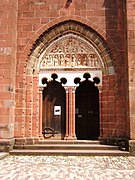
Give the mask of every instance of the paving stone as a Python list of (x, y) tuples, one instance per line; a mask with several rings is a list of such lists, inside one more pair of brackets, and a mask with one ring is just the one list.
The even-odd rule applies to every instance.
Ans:
[(92, 157), (84, 156), (8, 156), (3, 159), (0, 160), (0, 180), (38, 180), (42, 179), (49, 180), (115, 180), (134, 180), (135, 178), (135, 157), (128, 156), (126, 157), (118, 156), (120, 157), (96, 156), (90, 156)]
[(4, 152), (0, 152), (0, 159), (4, 158), (4, 157), (8, 156), (8, 153)]

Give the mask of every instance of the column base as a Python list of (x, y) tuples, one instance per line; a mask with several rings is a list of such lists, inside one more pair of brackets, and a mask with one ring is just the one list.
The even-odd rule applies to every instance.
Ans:
[(67, 136), (69, 137), (65, 137), (64, 140), (72, 140), (70, 141), (74, 140), (77, 140), (77, 138), (72, 136)]

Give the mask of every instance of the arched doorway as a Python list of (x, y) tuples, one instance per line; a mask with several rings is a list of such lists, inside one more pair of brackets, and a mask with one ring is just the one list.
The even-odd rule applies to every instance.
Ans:
[[(48, 82), (46, 87), (44, 87), (43, 94), (43, 116), (42, 127), (44, 131), (45, 127), (47, 129), (54, 130), (55, 136), (56, 138), (60, 139), (64, 139), (65, 134), (65, 130), (66, 116), (65, 118), (66, 110), (65, 111), (66, 95), (65, 90), (62, 86), (61, 83), (60, 83), (53, 78), (54, 79)], [(51, 136), (52, 135), (50, 131), (50, 134), (46, 134), (46, 138)]]
[(92, 83), (92, 81), (88, 79), (88, 74), (83, 75), (86, 76), (86, 79), (80, 83), (79, 87), (77, 87), (76, 92), (76, 133), (77, 139), (84, 140), (97, 140), (99, 136), (99, 92), (98, 87), (95, 86), (94, 81)]
[[(29, 63), (27, 67), (28, 75), (33, 77), (37, 76), (39, 89), (43, 89), (45, 94), (45, 88), (42, 82), (42, 78), (44, 77), (49, 79), (50, 74), (57, 73), (59, 77), (59, 79), (63, 77), (67, 77), (67, 83), (65, 88), (66, 90), (66, 101), (69, 103), (65, 104), (71, 106), (66, 109), (66, 135), (65, 139), (73, 139), (75, 136), (75, 120), (74, 93), (75, 87), (74, 82), (74, 77), (79, 77), (86, 72), (90, 73), (92, 78), (96, 76), (100, 77), (101, 81), (99, 85), (101, 90), (102, 84), (102, 74), (107, 75), (114, 75), (114, 69), (112, 61), (112, 57), (110, 51), (107, 47), (106, 43), (100, 35), (95, 31), (91, 28), (77, 22), (73, 21), (68, 21), (57, 24), (59, 25), (52, 27), (55, 34), (51, 33), (52, 28), (43, 33), (35, 43), (36, 45), (32, 49), (30, 53), (30, 58)], [(49, 106), (49, 102), (45, 103), (48, 95), (44, 95), (42, 100), (41, 92), (40, 90), (39, 97), (39, 127), (38, 130), (40, 138), (42, 135), (41, 128), (42, 130), (42, 125), (47, 119), (43, 113), (48, 110), (46, 106)], [(94, 135), (94, 137), (90, 136), (84, 138), (87, 139), (98, 138), (98, 135)], [(90, 97), (90, 95), (86, 93), (86, 96)], [(85, 32), (80, 31), (81, 28)], [(100, 136), (102, 136), (102, 132), (101, 130)], [(83, 99), (80, 94), (79, 97)], [(68, 27), (67, 31), (64, 30)], [(42, 104), (45, 109), (42, 108)], [(63, 32), (57, 30), (59, 29)], [(53, 112), (55, 110), (50, 110)], [(63, 138), (63, 134), (61, 137)], [(99, 117), (99, 111), (98, 115)]]
[[(102, 67), (104, 67), (103, 62), (96, 49), (87, 41), (81, 37), (77, 37), (79, 36), (69, 33), (62, 37), (61, 37), (49, 45), (43, 53), (41, 57), (41, 60), (39, 65), (40, 69), (39, 74), (39, 83), (40, 87), (45, 86), (41, 82), (44, 77), (50, 80), (50, 75), (54, 72), (59, 75), (58, 81), (49, 81), (46, 88), (44, 88), (43, 105), (43, 117), (42, 119), (43, 129), (47, 127), (51, 128), (58, 134), (61, 139), (69, 139), (75, 138), (75, 122), (74, 99), (73, 101), (74, 95), (74, 87), (77, 87), (74, 83), (74, 78), (78, 77), (82, 78), (84, 72), (89, 72), (92, 77), (99, 76), (102, 82)], [(93, 97), (92, 93), (96, 94), (94, 93), (97, 91), (92, 89), (96, 89), (96, 86), (91, 86), (89, 90), (89, 83), (92, 81), (86, 80), (87, 84), (83, 87), (84, 82), (81, 83), (80, 88), (83, 93), (78, 93), (76, 98), (78, 103), (78, 106), (82, 104), (81, 99), (85, 98), (82, 96), (86, 96), (86, 101), (88, 95), (90, 100), (87, 102), (86, 109), (91, 112), (86, 113), (85, 111), (84, 115), (87, 114), (87, 119), (83, 117), (85, 123), (89, 117), (94, 119), (95, 117), (93, 113), (90, 106), (95, 110), (98, 105), (99, 101), (98, 99), (97, 103), (95, 108), (90, 99)], [(95, 123), (90, 124), (91, 120), (89, 123), (90, 128), (95, 126), (95, 130), (93, 133), (90, 131), (86, 129), (88, 122), (81, 125), (79, 129), (79, 124), (77, 125), (78, 129), (76, 132), (78, 136), (77, 139), (97, 139), (99, 136), (99, 120), (98, 115), (99, 117), (99, 112), (96, 118), (98, 119)], [(66, 99), (62, 97), (62, 93), (59, 89), (60, 78), (64, 78), (62, 77), (66, 77), (67, 81), (65, 88), (67, 88), (67, 95)], [(66, 114), (66, 118), (64, 113), (59, 115), (54, 114), (55, 108), (62, 108), (62, 107), (66, 108)], [(55, 104), (56, 99), (62, 99), (63, 99), (60, 105)], [(80, 137), (79, 133), (81, 126), (84, 126)], [(81, 115), (77, 114), (75, 118), (79, 120)], [(91, 91), (91, 95), (86, 92), (85, 93), (85, 89)], [(71, 106), (67, 108), (65, 106), (65, 103)], [(82, 109), (81, 107), (77, 107), (77, 109)], [(55, 92), (61, 93), (56, 95)], [(63, 116), (66, 122), (64, 123)], [(85, 133), (85, 130), (87, 132), (87, 136)], [(98, 98), (98, 92), (96, 96)], [(64, 138), (64, 134), (66, 134), (65, 138)], [(53, 99), (50, 101), (51, 97)], [(66, 128), (64, 127), (66, 123)], [(72, 89), (72, 92), (69, 90)], [(96, 130), (97, 132), (94, 134)]]

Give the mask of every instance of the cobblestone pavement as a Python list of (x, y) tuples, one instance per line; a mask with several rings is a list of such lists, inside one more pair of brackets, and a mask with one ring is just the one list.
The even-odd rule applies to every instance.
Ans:
[(46, 180), (134, 180), (135, 178), (135, 157), (117, 157), (97, 156), (93, 157), (79, 156), (8, 156), (5, 158), (0, 160), (0, 180), (41, 180), (39, 179)]

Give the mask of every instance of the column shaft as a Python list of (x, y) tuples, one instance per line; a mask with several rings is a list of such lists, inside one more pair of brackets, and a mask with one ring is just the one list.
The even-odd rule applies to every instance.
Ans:
[(69, 88), (69, 138), (72, 138), (72, 88)]
[(66, 131), (65, 138), (63, 139), (67, 139), (69, 134), (69, 125), (68, 127), (69, 123), (69, 97), (68, 88), (66, 88)]
[(43, 100), (42, 95), (43, 87), (40, 87), (39, 90), (39, 137), (42, 137), (42, 115), (43, 111), (42, 113), (43, 105)]
[(67, 103), (66, 101), (66, 105), (68, 105), (68, 107), (66, 107), (66, 111), (68, 119), (68, 122), (66, 118), (66, 126), (69, 126), (67, 127), (66, 127), (66, 131), (68, 128), (68, 135), (66, 139), (70, 140), (74, 140), (76, 139), (75, 130), (75, 92), (73, 88), (74, 87), (69, 87), (68, 90), (68, 100), (66, 97)]
[(76, 139), (75, 128), (75, 89), (73, 89), (72, 92), (72, 136), (75, 140)]

